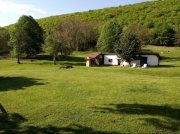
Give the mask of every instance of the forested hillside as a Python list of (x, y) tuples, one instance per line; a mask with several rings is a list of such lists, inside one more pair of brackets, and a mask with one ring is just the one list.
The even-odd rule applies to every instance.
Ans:
[[(115, 7), (107, 8), (96, 10), (91, 10), (84, 12), (79, 12), (75, 13), (56, 16), (52, 16), (36, 20), (39, 23), (37, 23), (44, 32), (42, 33), (43, 39), (42, 44), (38, 45), (39, 50), (50, 53), (54, 55), (54, 59), (60, 52), (62, 56), (70, 54), (74, 51), (82, 51), (93, 50), (111, 52), (115, 52), (115, 48), (120, 39), (121, 33), (128, 32), (133, 32), (138, 38), (141, 42), (141, 45), (154, 45), (175, 46), (180, 45), (180, 0), (159, 0), (157, 1), (149, 1), (130, 5)], [(1, 43), (0, 47), (4, 49), (0, 51), (0, 53), (9, 53), (15, 56), (16, 54), (15, 52), (16, 50), (14, 37), (17, 32), (17, 26), (11, 25), (6, 27), (7, 31), (10, 34), (7, 36), (2, 32), (6, 30), (0, 29), (0, 37), (2, 40), (7, 39), (6, 43)], [(31, 37), (29, 30), (28, 32), (26, 27), (25, 29), (26, 33), (22, 35), (28, 35), (23, 39), (30, 40), (27, 38), (32, 37), (31, 39), (33, 42), (35, 37), (33, 32)], [(31, 22), (24, 22), (24, 28), (28, 24), (31, 24)], [(32, 42), (30, 41), (25, 44), (32, 46)], [(30, 16), (24, 16), (25, 18), (29, 18), (34, 19)], [(29, 29), (36, 29), (29, 25)], [(21, 29), (19, 33), (24, 33)], [(10, 39), (5, 37), (10, 36)], [(119, 32), (118, 29), (122, 29)], [(112, 50), (108, 49), (111, 48)]]
[(91, 22), (95, 22), (101, 26), (107, 21), (111, 19), (117, 19), (118, 22), (124, 27), (126, 27), (131, 24), (140, 24), (145, 26), (149, 29), (152, 36), (151, 37), (150, 44), (163, 44), (162, 38), (166, 38), (166, 34), (174, 34), (179, 30), (180, 20), (180, 0), (160, 0), (156, 1), (152, 1), (123, 6), (107, 8), (103, 9), (95, 10), (90, 10), (86, 12), (81, 12), (70, 14), (65, 15), (53, 16), (37, 20), (46, 32), (50, 30), (54, 26), (55, 26), (58, 21), (67, 18), (77, 17), (85, 21)]

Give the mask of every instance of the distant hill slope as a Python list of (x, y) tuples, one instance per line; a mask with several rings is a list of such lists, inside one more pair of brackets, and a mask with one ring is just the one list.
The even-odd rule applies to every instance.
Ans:
[(139, 3), (131, 5), (107, 8), (96, 10), (90, 10), (86, 12), (79, 12), (70, 14), (55, 16), (39, 19), (38, 21), (45, 31), (47, 31), (56, 25), (57, 21), (58, 21), (64, 18), (71, 17), (78, 17), (83, 20), (86, 21), (94, 21), (99, 23), (100, 25), (110, 19), (116, 18), (122, 25), (126, 26), (129, 24), (135, 23), (144, 25), (148, 27), (152, 32), (156, 32), (160, 26), (164, 25), (168, 25), (174, 29), (175, 30), (177, 30), (180, 23), (180, 0), (159, 0), (157, 1), (152, 1)]

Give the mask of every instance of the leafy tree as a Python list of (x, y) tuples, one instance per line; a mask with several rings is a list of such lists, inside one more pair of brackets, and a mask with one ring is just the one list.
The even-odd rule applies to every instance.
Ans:
[(167, 25), (163, 27), (162, 35), (161, 40), (160, 44), (161, 43), (163, 45), (170, 46), (168, 45), (173, 45), (174, 43), (175, 36), (175, 32), (173, 28)]
[(17, 55), (17, 62), (19, 65), (20, 61), (20, 58), (22, 54), (25, 54), (27, 58), (28, 57), (29, 57), (39, 53), (41, 50), (41, 46), (44, 41), (43, 36), (43, 32), (41, 28), (37, 22), (30, 16), (26, 16), (24, 15), (20, 17), (18, 21), (15, 25), (14, 27), (10, 28), (9, 29), (11, 37), (9, 43), (10, 45), (13, 49), (12, 53)]
[(146, 45), (148, 42), (150, 38), (150, 35), (149, 31), (145, 26), (137, 24), (131, 24), (133, 25), (129, 25), (126, 29), (125, 31), (133, 32), (138, 38), (141, 42), (142, 45)]
[(158, 27), (154, 32), (154, 40), (153, 44), (157, 44), (167, 46), (172, 46), (174, 44), (175, 38), (175, 33), (174, 29), (170, 26), (166, 24), (161, 24), (160, 26), (160, 23)]
[(141, 44), (139, 39), (137, 37), (133, 32), (125, 31), (127, 32), (122, 33), (119, 41), (115, 48), (115, 51), (119, 57), (120, 57), (124, 60), (125, 60), (130, 63), (132, 59), (136, 56), (136, 54), (140, 52), (141, 48)]
[(74, 50), (82, 50), (87, 49), (91, 47), (91, 43), (93, 43), (96, 38), (94, 30), (95, 29), (95, 25), (91, 23), (88, 23), (84, 22), (77, 18), (68, 18), (70, 19), (65, 19), (61, 21), (61, 22), (57, 24), (58, 29), (61, 34), (61, 38), (65, 44), (69, 46)]
[(98, 39), (97, 46), (98, 51), (105, 52), (114, 52), (114, 48), (118, 41), (120, 36), (121, 31), (122, 33), (122, 29), (120, 25), (121, 24), (118, 24), (116, 20), (110, 20), (112, 21), (108, 21), (102, 28), (100, 35)]
[[(44, 42), (43, 35), (43, 31), (41, 27), (39, 25), (33, 18), (34, 17), (28, 16), (23, 15), (23, 16), (20, 17), (15, 27), (16, 27), (16, 33), (23, 32), (22, 34), (27, 36), (28, 38), (28, 40), (24, 39), (22, 39), (22, 42), (26, 41), (26, 43), (23, 43), (24, 48), (24, 52), (28, 58), (29, 57), (32, 56), (41, 52), (42, 43)], [(21, 38), (17, 38), (22, 36), (16, 36), (17, 40), (20, 42)], [(17, 43), (16, 45), (18, 45)]]
[(8, 32), (5, 28), (1, 28), (0, 26), (0, 54), (4, 54), (9, 52), (9, 49), (8, 42), (10, 38), (10, 36)]
[(15, 48), (17, 56), (17, 63), (20, 64), (21, 62), (20, 63), (20, 58), (22, 54), (25, 50), (25, 49), (28, 45), (28, 43), (29, 43), (31, 39), (28, 35), (24, 28), (22, 27), (17, 27), (16, 31), (15, 32), (15, 36), (16, 40), (15, 45), (16, 43)]
[(61, 27), (58, 27), (61, 25), (57, 25), (57, 27), (52, 30), (51, 31), (49, 35), (47, 37), (45, 41), (46, 43), (46, 45), (50, 47), (50, 53), (53, 54), (53, 62), (55, 66), (56, 64), (56, 60), (59, 53), (61, 53), (61, 55), (69, 55), (72, 51), (71, 45), (65, 44), (64, 39), (60, 30)]

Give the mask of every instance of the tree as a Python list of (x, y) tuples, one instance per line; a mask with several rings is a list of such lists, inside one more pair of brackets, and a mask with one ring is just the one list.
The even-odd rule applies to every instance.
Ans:
[(0, 26), (0, 54), (7, 54), (9, 51), (8, 40), (9, 42), (10, 36), (8, 32), (5, 28), (1, 28)]
[(84, 50), (89, 48), (94, 45), (90, 45), (92, 44), (96, 44), (93, 42), (96, 42), (96, 35), (95, 31), (96, 25), (93, 23), (84, 22), (77, 18), (72, 18), (65, 19), (58, 23), (56, 28), (58, 28), (58, 29), (61, 34), (61, 38), (65, 44), (74, 50), (80, 51), (78, 50)]
[(122, 33), (119, 41), (115, 48), (115, 51), (119, 57), (120, 57), (124, 60), (125, 60), (130, 63), (132, 59), (137, 55), (135, 54), (138, 54), (141, 49), (141, 45), (140, 41), (134, 33), (132, 32), (127, 31), (127, 32)]
[(106, 23), (105, 24), (102, 28), (102, 29), (100, 33), (100, 35), (98, 39), (97, 46), (98, 51), (105, 52), (112, 52), (114, 51), (114, 47), (117, 43), (117, 40), (118, 42), (120, 36), (119, 36), (122, 31), (122, 29), (120, 25), (121, 24), (118, 24), (116, 20), (113, 20), (109, 21)]
[(17, 56), (17, 62), (18, 64), (22, 63), (20, 62), (20, 58), (22, 54), (25, 50), (25, 49), (28, 45), (28, 43), (29, 43), (31, 39), (28, 35), (26, 31), (25, 31), (23, 27), (17, 27), (16, 31), (15, 32), (15, 36), (16, 40), (15, 45), (16, 43), (15, 48)]
[(173, 28), (171, 28), (173, 27), (166, 24), (162, 24), (158, 26), (158, 27), (154, 32), (154, 38), (153, 36), (154, 43), (152, 44), (155, 44), (167, 46), (172, 46), (174, 44), (175, 38), (175, 32)]
[(129, 25), (125, 31), (133, 32), (138, 38), (141, 42), (142, 45), (146, 45), (148, 42), (150, 38), (150, 34), (149, 31), (145, 26), (137, 24), (131, 24), (133, 25)]
[[(41, 52), (41, 48), (43, 43), (44, 43), (43, 35), (43, 31), (41, 27), (39, 25), (33, 18), (32, 16), (26, 16), (24, 15), (20, 17), (15, 27), (16, 27), (15, 33), (19, 33), (19, 36), (16, 36), (16, 37), (19, 43), (20, 42), (25, 42), (23, 43), (24, 48), (24, 52), (28, 58), (29, 57), (32, 56)], [(27, 39), (24, 40), (23, 38), (22, 41), (19, 41), (22, 39), (20, 38), (17, 37), (21, 37), (19, 32), (23, 32), (20, 34), (26, 35), (28, 37), (28, 41)], [(17, 43), (17, 41), (15, 42)], [(17, 45), (19, 44), (15, 44)]]
[(53, 62), (55, 66), (56, 64), (56, 59), (58, 55), (58, 53), (61, 53), (61, 55), (68, 55), (70, 54), (72, 49), (71, 50), (70, 46), (65, 45), (63, 42), (62, 38), (61, 33), (58, 29), (59, 28), (55, 28), (55, 29), (51, 31), (51, 32), (47, 37), (45, 41), (47, 46), (48, 45), (50, 48), (50, 53), (53, 54)]
[(53, 60), (55, 65), (56, 63), (56, 59), (59, 53), (62, 55), (67, 55), (71, 54), (73, 50), (78, 50), (76, 51), (82, 50), (86, 50), (90, 48), (95, 46), (96, 38), (97, 37), (95, 32), (96, 26), (94, 23), (86, 22), (84, 22), (77, 18), (70, 18), (62, 20), (58, 22), (57, 22), (56, 26), (47, 34), (46, 41), (46, 47), (49, 47), (50, 49), (51, 54), (53, 54)]
[(9, 43), (9, 44), (13, 49), (13, 54), (17, 55), (17, 63), (20, 64), (20, 58), (23, 53), (26, 57), (30, 57), (41, 52), (41, 48), (43, 41), (44, 43), (43, 35), (43, 31), (42, 29), (36, 21), (30, 16), (26, 16), (24, 15), (20, 17), (18, 21), (12, 29), (10, 29), (10, 33), (11, 37)]

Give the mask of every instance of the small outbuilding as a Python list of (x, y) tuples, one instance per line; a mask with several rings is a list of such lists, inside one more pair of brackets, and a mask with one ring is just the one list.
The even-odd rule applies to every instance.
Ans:
[(159, 54), (155, 53), (141, 53), (137, 55), (135, 59), (135, 63), (140, 66), (144, 66), (142, 65), (147, 64), (149, 66), (159, 66), (159, 61), (160, 57)]
[(89, 55), (86, 57), (86, 65), (87, 67), (94, 66), (100, 66), (104, 64), (103, 59), (104, 61), (103, 57), (104, 58), (102, 53), (93, 53)]

